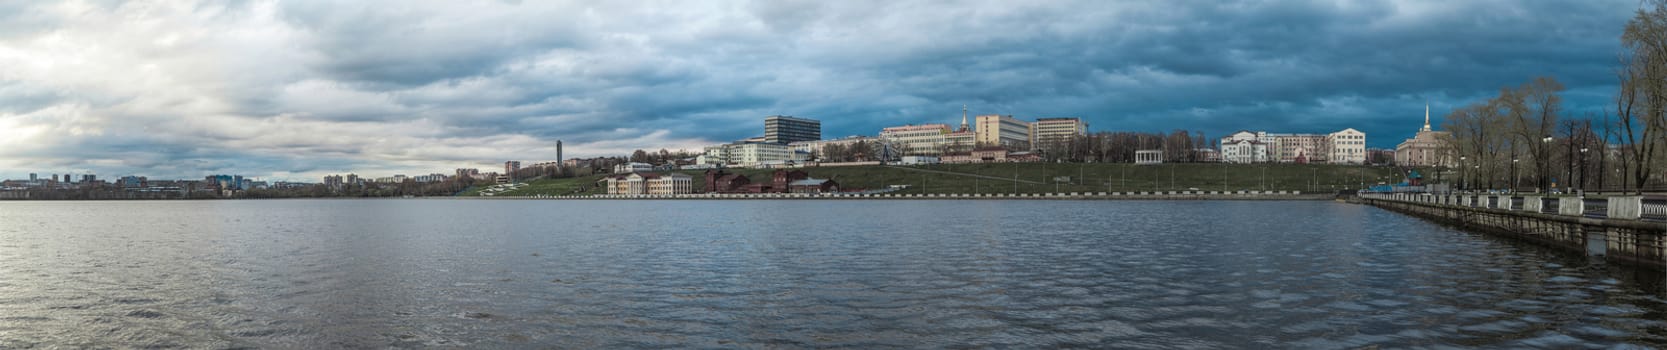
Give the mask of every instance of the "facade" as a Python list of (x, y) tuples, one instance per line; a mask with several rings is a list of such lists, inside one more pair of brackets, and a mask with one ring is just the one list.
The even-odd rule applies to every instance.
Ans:
[(668, 173), (652, 179), (647, 179), (647, 194), (657, 195), (680, 194), (686, 194), (693, 193), (692, 180), (692, 176), (680, 173)]
[(650, 164), (637, 162), (629, 162), (627, 163), (619, 164), (614, 167), (613, 172), (622, 174), (627, 173), (644, 172), (653, 171), (654, 167)]
[(1366, 164), (1366, 136), (1364, 133), (1348, 127), (1347, 129), (1327, 135), (1327, 138), (1330, 142), (1330, 151), (1329, 162), (1335, 164)]
[(925, 124), (921, 125), (909, 125), (883, 128), (879, 134), (879, 139), (896, 151), (899, 156), (936, 156), (944, 153), (948, 147), (947, 136), (951, 131), (950, 127), (945, 124)]
[(789, 183), (788, 189), (790, 193), (813, 193), (815, 194), (840, 192), (838, 183), (830, 179), (824, 179), (804, 178), (806, 179), (796, 180)]
[(1078, 137), (1086, 135), (1088, 126), (1079, 118), (1038, 118), (1036, 122), (1031, 124), (1030, 141), (1034, 148), (1054, 147), (1066, 144)]
[(601, 180), (608, 194), (617, 195), (661, 195), (693, 193), (692, 176), (686, 174), (676, 173), (661, 174), (653, 173), (632, 173), (628, 174), (610, 176)]
[(761, 164), (792, 162), (801, 162), (808, 159), (809, 153), (799, 152), (787, 144), (759, 142), (738, 142), (734, 143), (706, 147), (703, 156), (699, 161), (703, 164), (749, 166), (757, 166)]
[(1264, 132), (1239, 131), (1221, 139), (1220, 146), (1221, 161), (1228, 163), (1259, 163), (1268, 162), (1268, 135)]
[(765, 125), (764, 142), (782, 144), (803, 141), (821, 140), (821, 132), (820, 121), (812, 119), (776, 115), (765, 118)]
[(521, 161), (507, 161), (504, 166), (504, 174), (512, 176), (516, 171), (520, 170), (521, 166)]
[(1394, 152), (1394, 162), (1400, 166), (1440, 166), (1451, 167), (1456, 165), (1457, 161), (1451, 146), (1452, 137), (1450, 132), (1444, 131), (1434, 131), (1430, 126), (1428, 106), (1426, 106), (1425, 122), (1422, 128), (1411, 138), (1405, 140), (1397, 146)]
[(709, 170), (704, 173), (705, 177), (705, 191), (708, 193), (729, 193), (740, 192), (742, 188), (750, 183), (750, 179), (744, 175), (725, 172), (721, 170)]
[(1010, 116), (994, 115), (982, 115), (976, 117), (976, 131), (975, 140), (976, 146), (981, 148), (991, 146), (1003, 147), (1012, 150), (1027, 150), (1031, 149), (1030, 140), (1030, 124)]
[(1309, 134), (1265, 134), (1264, 140), (1269, 143), (1268, 162), (1291, 163), (1325, 163), (1329, 161), (1330, 150), (1329, 141), (1325, 135)]
[(936, 164), (940, 163), (940, 158), (937, 156), (904, 156), (900, 158), (899, 164), (904, 165), (913, 165)]
[(1358, 130), (1350, 128), (1329, 134), (1273, 134), (1265, 132), (1241, 131), (1221, 139), (1219, 158), (1221, 162), (1236, 163), (1259, 163), (1263, 162), (1302, 163), (1364, 164), (1366, 158), (1366, 135)]

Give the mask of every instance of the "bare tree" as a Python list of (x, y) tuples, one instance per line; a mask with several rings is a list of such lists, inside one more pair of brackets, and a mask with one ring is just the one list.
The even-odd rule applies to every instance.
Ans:
[(1638, 192), (1642, 192), (1655, 169), (1656, 153), (1667, 139), (1663, 134), (1667, 127), (1667, 0), (1647, 0), (1645, 4), (1627, 24), (1621, 38), (1623, 48), (1621, 65), (1617, 72), (1620, 89), (1616, 99), (1616, 113), (1625, 154), (1631, 159), (1623, 167), (1630, 167), (1633, 182)]

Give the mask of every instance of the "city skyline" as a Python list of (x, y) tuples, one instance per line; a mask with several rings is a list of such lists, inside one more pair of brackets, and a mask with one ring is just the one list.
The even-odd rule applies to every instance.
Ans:
[(1208, 3), (1179, 6), (1167, 3), (1040, 2), (873, 3), (705, 2), (648, 5), (569, 3), (357, 3), (353, 4), (140, 2), (112, 4), (52, 2), (0, 5), (0, 118), (0, 179), (36, 173), (192, 179), (215, 173), (312, 182), (327, 174), (418, 175), (466, 167), (490, 168), (507, 160), (554, 161), (556, 139), (565, 140), (568, 157), (618, 156), (636, 149), (700, 150), (702, 146), (762, 135), (763, 117), (785, 114), (820, 120), (823, 139), (876, 134), (882, 127), (930, 123), (959, 124), (965, 104), (972, 115), (997, 114), (1021, 118), (1080, 117), (1095, 131), (1201, 130), (1214, 140), (1239, 130), (1323, 133), (1351, 127), (1371, 135), (1369, 148), (1392, 148), (1421, 127), (1426, 100), (1438, 129), (1446, 112), (1538, 75), (1554, 76), (1569, 87), (1564, 108), (1569, 117), (1602, 110), (1613, 92), (1613, 65), (1620, 29), (1637, 4), (1620, 0), (1570, 3), (1467, 2)]

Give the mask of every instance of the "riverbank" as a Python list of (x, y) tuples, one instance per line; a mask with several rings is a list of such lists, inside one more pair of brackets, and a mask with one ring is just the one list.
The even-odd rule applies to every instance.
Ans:
[(1334, 200), (1336, 195), (1328, 193), (1306, 193), (1299, 191), (1238, 191), (1232, 192), (1210, 191), (1166, 191), (1162, 192), (1100, 192), (1042, 193), (952, 194), (948, 193), (938, 194), (811, 194), (807, 193), (735, 194), (626, 195), (514, 196), (456, 197), (460, 199), (560, 200)]
[[(846, 191), (893, 189), (898, 195), (965, 194), (1128, 193), (1151, 192), (1233, 192), (1300, 191), (1306, 193), (1333, 193), (1383, 183), (1396, 183), (1403, 180), (1399, 168), (1379, 166), (1314, 164), (1241, 164), (1201, 163), (1138, 165), (1122, 163), (998, 163), (994, 164), (945, 164), (912, 166), (884, 165), (794, 168), (808, 173), (810, 177), (835, 180)], [(537, 196), (606, 195), (595, 183), (607, 174), (598, 174), (576, 177), (525, 181), (521, 188), (493, 193), (494, 196), (530, 197)], [(724, 169), (728, 172), (744, 175), (755, 181), (769, 179), (774, 169)], [(694, 177), (693, 193), (707, 193), (703, 179), (704, 170), (675, 170)], [(462, 191), (461, 196), (479, 196), (488, 184)]]

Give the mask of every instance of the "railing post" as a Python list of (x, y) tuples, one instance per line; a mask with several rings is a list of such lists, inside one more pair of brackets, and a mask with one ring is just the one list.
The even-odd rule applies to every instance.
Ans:
[(1540, 196), (1523, 196), (1523, 200), (1522, 211), (1538, 213), (1542, 211), (1542, 202)]
[(1642, 196), (1613, 196), (1607, 198), (1607, 217), (1613, 219), (1640, 219), (1642, 211)]
[(1582, 197), (1577, 196), (1559, 197), (1559, 215), (1578, 216), (1582, 216), (1584, 212), (1584, 202)]

